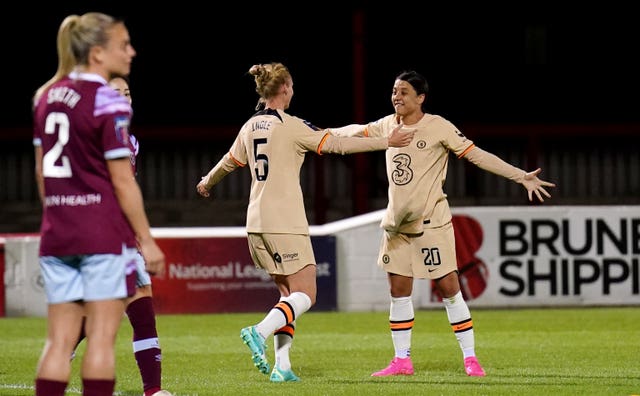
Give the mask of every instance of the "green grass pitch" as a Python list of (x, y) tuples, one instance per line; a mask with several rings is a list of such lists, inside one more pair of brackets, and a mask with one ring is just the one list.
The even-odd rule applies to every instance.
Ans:
[[(252, 365), (249, 351), (238, 336), (240, 328), (260, 321), (264, 314), (159, 315), (157, 319), (163, 356), (163, 386), (177, 396), (238, 395), (403, 395), (640, 395), (640, 307), (599, 307), (592, 308), (522, 309), (472, 309), (476, 339), (476, 352), (488, 375), (482, 378), (467, 377), (464, 372), (461, 352), (448, 324), (444, 309), (416, 311), (411, 355), (416, 372), (413, 376), (371, 378), (370, 373), (386, 366), (393, 356), (387, 312), (367, 312), (347, 313), (310, 311), (297, 321), (295, 340), (291, 352), (293, 369), (302, 379), (297, 383), (272, 383)], [(45, 318), (1, 318), (0, 323), (0, 395), (32, 395), (36, 365), (44, 342), (46, 323)], [(117, 371), (116, 396), (140, 396), (143, 390), (132, 352), (130, 324), (124, 317), (117, 345)], [(80, 395), (79, 366), (83, 351), (83, 343), (75, 361), (67, 395)], [(269, 337), (267, 355), (273, 364), (273, 343)]]

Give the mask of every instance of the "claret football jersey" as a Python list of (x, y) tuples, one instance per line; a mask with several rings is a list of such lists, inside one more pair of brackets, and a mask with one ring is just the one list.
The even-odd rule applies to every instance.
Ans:
[(94, 74), (82, 74), (74, 72), (49, 88), (38, 100), (34, 108), (34, 145), (42, 147), (45, 192), (41, 230), (40, 254), (58, 256), (82, 254), (111, 253), (121, 253), (123, 244), (129, 247), (136, 247), (134, 233), (121, 209), (114, 192), (107, 166), (107, 160), (131, 157), (131, 151), (128, 131), (132, 112), (128, 100), (109, 87), (104, 79)]

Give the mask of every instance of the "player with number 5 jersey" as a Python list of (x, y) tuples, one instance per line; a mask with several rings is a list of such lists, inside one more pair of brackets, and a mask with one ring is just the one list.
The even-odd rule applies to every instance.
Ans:
[(300, 380), (292, 371), (289, 355), (297, 319), (314, 305), (316, 300), (316, 264), (309, 234), (309, 229), (300, 182), (300, 170), (307, 152), (344, 154), (387, 149), (388, 147), (407, 146), (413, 137), (413, 131), (402, 132), (398, 126), (389, 136), (367, 139), (356, 137), (335, 137), (295, 116), (286, 113), (293, 95), (293, 81), (288, 69), (280, 63), (254, 65), (248, 72), (255, 77), (256, 91), (260, 96), (256, 113), (243, 125), (229, 151), (197, 185), (198, 193), (208, 198), (210, 189), (229, 173), (241, 167), (248, 167), (252, 178), (246, 224), (250, 252), (256, 267), (264, 269), (271, 275), (280, 293), (280, 299), (259, 324), (241, 329), (241, 338), (251, 351), (253, 363), (262, 374), (269, 374), (270, 367), (265, 352), (265, 339), (274, 334), (275, 362), (270, 378), (271, 382), (287, 382)]

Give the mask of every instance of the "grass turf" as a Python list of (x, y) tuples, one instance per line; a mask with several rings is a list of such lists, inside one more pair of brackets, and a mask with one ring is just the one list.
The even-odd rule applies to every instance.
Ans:
[[(310, 311), (298, 320), (291, 355), (294, 372), (302, 378), (299, 383), (272, 383), (252, 365), (249, 351), (239, 337), (239, 329), (262, 319), (264, 314), (159, 315), (157, 319), (163, 355), (163, 387), (178, 396), (233, 395), (401, 395), (416, 394), (441, 395), (640, 395), (640, 365), (637, 360), (640, 349), (640, 309), (633, 307), (472, 310), (476, 340), (476, 352), (488, 376), (480, 378), (467, 377), (464, 372), (461, 352), (448, 324), (444, 310), (416, 311), (412, 340), (412, 358), (416, 372), (413, 376), (371, 378), (370, 373), (386, 366), (393, 356), (387, 312), (346, 313)], [(0, 395), (32, 395), (36, 365), (44, 342), (46, 323), (45, 318), (1, 318), (0, 323)], [(142, 386), (131, 348), (131, 328), (125, 317), (117, 344), (117, 373), (116, 396), (141, 396)], [(80, 395), (79, 367), (83, 351), (82, 343), (75, 361), (67, 395)], [(273, 343), (269, 338), (267, 356), (273, 365)]]

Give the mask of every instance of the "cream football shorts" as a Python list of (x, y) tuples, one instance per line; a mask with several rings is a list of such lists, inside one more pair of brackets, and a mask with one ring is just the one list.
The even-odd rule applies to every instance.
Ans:
[(443, 226), (435, 228), (425, 228), (423, 234), (407, 234), (385, 231), (381, 242), (378, 260), (378, 266), (387, 272), (420, 279), (438, 279), (452, 272), (457, 270), (457, 264), (455, 248), (455, 238), (452, 223), (448, 222)]
[(295, 234), (266, 234), (248, 233), (248, 239), (249, 249), (253, 260), (257, 268), (261, 268), (273, 275), (290, 275), (296, 273), (309, 264), (316, 265), (314, 253), (309, 235)]

